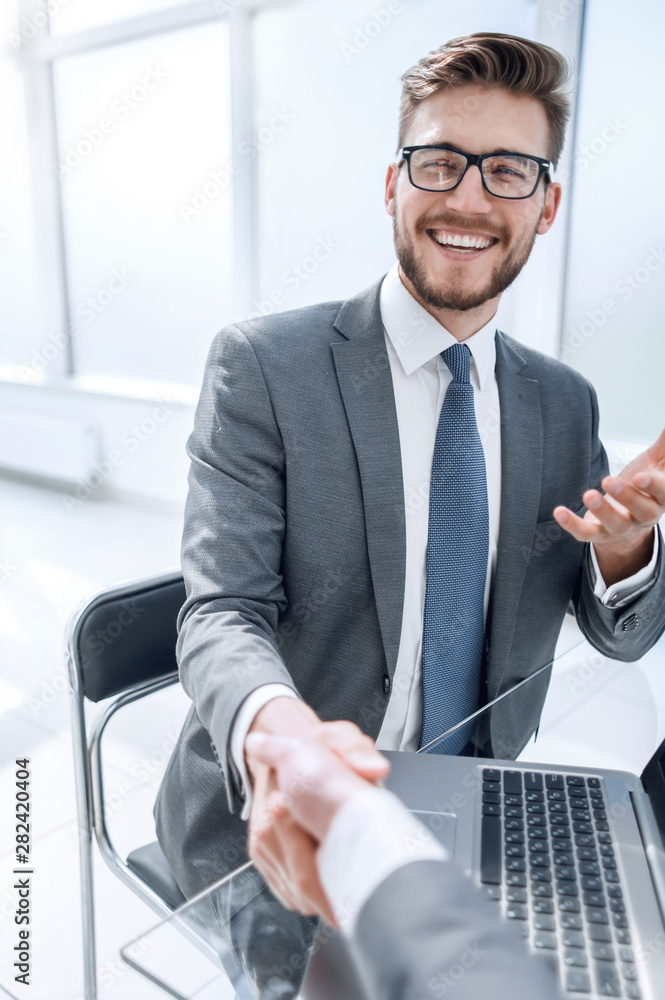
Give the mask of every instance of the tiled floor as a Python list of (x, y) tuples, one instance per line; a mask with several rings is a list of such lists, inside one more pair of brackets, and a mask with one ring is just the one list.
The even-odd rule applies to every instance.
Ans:
[[(16, 929), (12, 919), (17, 896), (12, 888), (9, 811), (12, 805), (14, 759), (31, 757), (34, 832), (33, 965), (31, 1000), (79, 1000), (82, 996), (78, 865), (68, 699), (63, 669), (62, 636), (67, 617), (81, 599), (95, 589), (177, 565), (181, 525), (180, 514), (116, 501), (90, 500), (69, 514), (58, 492), (0, 478), (0, 868), (0, 984), (12, 994), (24, 996), (23, 988), (13, 982), (12, 951)], [(526, 748), (523, 759), (640, 769), (665, 735), (665, 645), (662, 641), (638, 666), (607, 660), (584, 644), (566, 655), (555, 671), (538, 739)], [(186, 710), (186, 699), (176, 688), (158, 695), (149, 714), (132, 705), (108, 730), (106, 792), (111, 829), (121, 853), (154, 839), (151, 810), (160, 776)], [(98, 857), (96, 877), (100, 995), (104, 1000), (161, 998), (166, 995), (121, 962), (118, 948), (156, 923), (155, 915), (113, 876)], [(581, 639), (574, 623), (567, 620), (559, 649), (568, 650)]]

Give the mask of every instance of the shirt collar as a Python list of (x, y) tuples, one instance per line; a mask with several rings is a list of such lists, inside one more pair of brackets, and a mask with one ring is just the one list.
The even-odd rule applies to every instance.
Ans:
[[(406, 375), (410, 375), (456, 342), (456, 338), (416, 301), (399, 278), (398, 266), (396, 262), (386, 276), (382, 284), (380, 294), (380, 308), (383, 325)], [(494, 371), (496, 359), (495, 330), (494, 316), (489, 322), (464, 342), (470, 350), (481, 390)]]

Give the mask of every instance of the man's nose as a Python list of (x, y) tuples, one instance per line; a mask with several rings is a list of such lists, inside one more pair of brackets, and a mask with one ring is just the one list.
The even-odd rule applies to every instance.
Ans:
[(446, 206), (460, 213), (477, 214), (487, 214), (492, 211), (492, 202), (491, 195), (484, 189), (480, 169), (475, 163), (469, 167), (458, 186), (446, 194)]

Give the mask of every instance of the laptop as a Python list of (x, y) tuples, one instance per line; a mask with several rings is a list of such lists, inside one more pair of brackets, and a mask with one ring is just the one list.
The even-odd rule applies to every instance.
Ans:
[[(486, 893), (487, 905), (520, 929), (529, 950), (556, 970), (562, 996), (574, 1000), (598, 1000), (602, 997), (619, 997), (625, 1000), (657, 1000), (665, 995), (665, 740), (640, 775), (625, 771), (445, 755), (445, 739), (460, 728), (456, 727), (421, 753), (387, 752), (392, 768), (386, 784), (446, 847), (454, 861)], [(300, 991), (301, 1000), (367, 1000), (343, 936), (320, 927)], [(472, 717), (478, 733), (499, 700), (513, 699), (512, 709), (528, 702), (530, 691), (551, 663)]]

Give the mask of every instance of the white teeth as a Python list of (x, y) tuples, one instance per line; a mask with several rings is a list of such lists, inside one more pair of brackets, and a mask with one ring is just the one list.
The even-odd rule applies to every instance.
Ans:
[(492, 243), (492, 239), (477, 237), (461, 236), (458, 234), (449, 234), (444, 232), (434, 234), (435, 239), (442, 245), (449, 245), (470, 248), (483, 249), (487, 247)]

